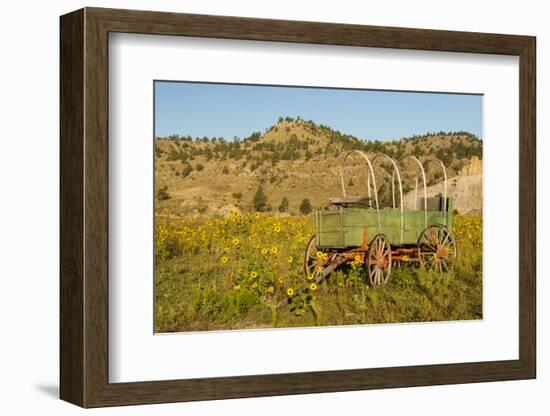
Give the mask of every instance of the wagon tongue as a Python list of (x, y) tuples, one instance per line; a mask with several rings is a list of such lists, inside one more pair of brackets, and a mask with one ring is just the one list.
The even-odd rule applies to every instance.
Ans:
[(346, 261), (346, 259), (343, 255), (339, 254), (338, 255), (333, 257), (331, 260), (329, 265), (323, 269), (323, 272), (317, 275), (317, 278), (315, 279), (316, 283), (320, 283), (325, 277), (335, 270), (335, 269)]

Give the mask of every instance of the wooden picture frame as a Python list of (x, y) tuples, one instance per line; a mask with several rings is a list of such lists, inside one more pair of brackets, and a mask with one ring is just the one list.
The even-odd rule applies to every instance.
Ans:
[[(60, 20), (61, 110), (60, 199), (60, 395), (62, 399), (83, 407), (90, 407), (314, 393), (536, 378), (536, 194), (535, 87), (536, 41), (534, 37), (523, 36), (276, 20), (92, 8), (86, 8), (62, 16)], [(519, 360), (514, 360), (297, 373), (122, 383), (109, 383), (108, 374), (108, 171), (108, 36), (110, 32), (286, 42), (509, 55), (519, 56), (519, 121), (520, 200), (519, 213)]]

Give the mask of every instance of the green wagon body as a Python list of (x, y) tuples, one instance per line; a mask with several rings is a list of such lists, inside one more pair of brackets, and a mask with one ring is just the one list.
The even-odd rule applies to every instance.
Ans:
[[(377, 153), (370, 157), (364, 152), (359, 150), (352, 150), (345, 155), (340, 172), (340, 181), (342, 189), (342, 197), (329, 198), (329, 204), (327, 208), (315, 212), (316, 234), (309, 240), (304, 257), (304, 274), (317, 284), (339, 267), (351, 264), (356, 267), (361, 263), (372, 286), (387, 284), (390, 278), (393, 264), (410, 263), (441, 273), (450, 271), (454, 260), (457, 256), (456, 244), (452, 233), (453, 201), (448, 196), (446, 167), (439, 159), (429, 159), (422, 162), (414, 156), (409, 155), (396, 162), (387, 154)], [(366, 195), (347, 196), (344, 173), (346, 161), (351, 155), (358, 155), (367, 168)], [(391, 208), (383, 208), (380, 203), (374, 170), (377, 161), (384, 161), (390, 164)], [(402, 179), (398, 166), (405, 162), (413, 163), (418, 171), (414, 189), (414, 209), (405, 209)], [(443, 193), (436, 196), (428, 197), (425, 165), (429, 164), (441, 168), (443, 175)]]
[(427, 226), (437, 224), (445, 225), (450, 229), (452, 225), (452, 199), (448, 197), (445, 212), (441, 208), (442, 198), (429, 198), (426, 213), (424, 209), (403, 211), (403, 229), (401, 233), (401, 210), (389, 208), (379, 210), (380, 226), (378, 226), (377, 210), (364, 206), (339, 207), (335, 210), (319, 210), (315, 212), (316, 236), (316, 243), (319, 248), (328, 249), (344, 249), (363, 246), (365, 240), (370, 241), (376, 234), (385, 234), (392, 245), (399, 245), (416, 244), (421, 233)]

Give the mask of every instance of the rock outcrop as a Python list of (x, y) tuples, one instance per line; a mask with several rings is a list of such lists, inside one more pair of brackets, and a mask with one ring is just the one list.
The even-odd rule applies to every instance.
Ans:
[[(483, 189), (482, 162), (478, 157), (473, 157), (470, 162), (461, 169), (458, 175), (449, 179), (447, 185), (448, 196), (453, 198), (453, 207), (460, 214), (481, 214), (483, 207)], [(442, 182), (427, 188), (427, 192), (428, 196), (444, 195), (444, 184)], [(414, 206), (415, 191), (407, 193), (404, 198), (405, 206), (410, 208)], [(417, 197), (422, 197), (423, 191), (421, 182), (419, 185)]]

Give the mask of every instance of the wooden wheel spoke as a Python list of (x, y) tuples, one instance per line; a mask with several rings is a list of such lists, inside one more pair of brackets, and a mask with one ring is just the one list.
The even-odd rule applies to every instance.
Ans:
[(371, 279), (375, 279), (374, 278), (376, 274), (376, 268), (372, 268), (371, 272), (370, 273)]
[(370, 283), (372, 286), (376, 286), (387, 283), (391, 275), (391, 246), (385, 236), (381, 234), (379, 234), (372, 240), (369, 246), (369, 250), (365, 259), (365, 266)]
[(449, 272), (450, 270), (449, 264), (447, 259), (446, 258), (442, 258), (440, 259), (443, 270), (443, 272)]
[(421, 246), (430, 248), (430, 250), (435, 250), (436, 246), (437, 245), (430, 243), (432, 242), (426, 241), (421, 243), (420, 242)]
[(441, 242), (441, 246), (445, 246), (446, 242), (449, 241), (450, 233), (445, 233), (445, 237), (444, 238)]
[(421, 266), (434, 270), (440, 273), (448, 272), (452, 270), (452, 261), (456, 256), (456, 247), (454, 239), (451, 232), (443, 225), (436, 224), (430, 226), (422, 232), (418, 240), (418, 256)]
[(433, 266), (434, 260), (435, 260), (433, 256), (429, 256), (422, 259), (424, 267), (431, 268), (432, 264)]
[(379, 242), (378, 240), (374, 240), (376, 241), (372, 244), (373, 248), (373, 255), (376, 256), (379, 250)]
[(440, 228), (440, 229), (437, 230), (437, 244), (439, 245), (443, 244), (443, 240), (446, 238), (444, 237), (450, 234), (447, 231)]
[[(311, 275), (316, 276), (316, 283), (318, 283), (325, 277), (324, 272), (326, 267), (328, 263), (318, 257), (316, 253), (321, 252), (316, 245), (316, 236), (312, 236), (308, 244), (304, 258), (304, 263), (303, 270), (307, 278)], [(322, 268), (322, 271), (317, 269)]]

